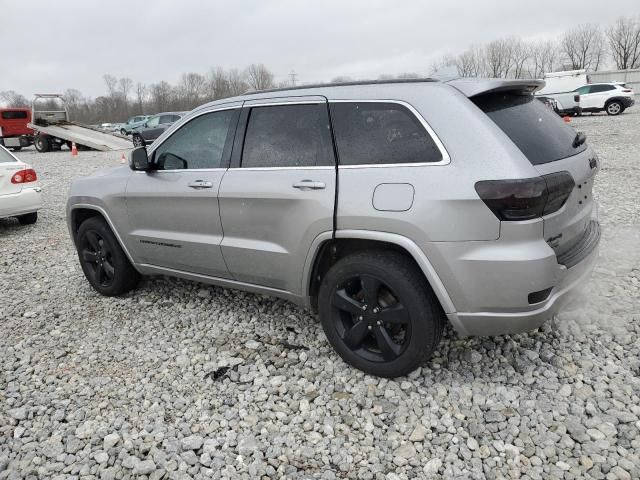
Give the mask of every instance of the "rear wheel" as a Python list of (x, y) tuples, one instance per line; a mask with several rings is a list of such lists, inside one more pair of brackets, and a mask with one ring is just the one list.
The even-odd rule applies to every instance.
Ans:
[(22, 215), (21, 215), (17, 217), (18, 220), (21, 225), (28, 225), (35, 224), (37, 220), (38, 216), (37, 212), (34, 212)]
[(35, 147), (37, 151), (41, 153), (45, 153), (49, 151), (51, 149), (51, 145), (50, 140), (46, 135), (37, 135), (34, 142)]
[(127, 134), (127, 131), (123, 128), (121, 129), (120, 130), (120, 134), (124, 136), (128, 135)]
[(138, 134), (134, 134), (132, 138), (133, 144), (136, 147), (145, 146), (145, 143), (143, 138)]
[(608, 115), (614, 116), (618, 115), (623, 112), (623, 107), (620, 101), (613, 101), (609, 103), (608, 103), (606, 107), (606, 111)]
[(93, 288), (103, 295), (110, 296), (120, 295), (129, 291), (137, 285), (140, 275), (132, 266), (107, 223), (101, 217), (91, 217), (82, 223), (78, 231), (76, 245), (81, 266), (86, 277)]
[(430, 357), (440, 340), (444, 326), (444, 315), (438, 301), (422, 274), (412, 261), (400, 254), (393, 252), (376, 251), (356, 254), (340, 259), (324, 277), (320, 288), (318, 301), (320, 318), (327, 338), (339, 355), (348, 363), (364, 372), (379, 376), (392, 378), (408, 374)]

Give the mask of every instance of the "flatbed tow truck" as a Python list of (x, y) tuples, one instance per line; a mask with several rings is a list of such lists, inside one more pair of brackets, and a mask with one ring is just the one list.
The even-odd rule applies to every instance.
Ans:
[[(47, 152), (54, 149), (60, 149), (63, 144), (70, 148), (74, 142), (76, 146), (103, 151), (109, 151), (131, 149), (133, 146), (130, 139), (121, 135), (108, 133), (89, 126), (78, 124), (70, 121), (64, 97), (59, 94), (36, 94), (32, 104), (32, 121), (27, 126), (34, 130), (34, 144), (37, 152)], [(55, 103), (57, 109), (40, 109), (42, 102), (46, 100), (46, 108), (50, 108)]]

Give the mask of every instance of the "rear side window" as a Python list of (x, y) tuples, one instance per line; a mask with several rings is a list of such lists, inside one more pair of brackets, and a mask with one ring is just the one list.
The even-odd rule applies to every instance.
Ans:
[(417, 117), (406, 107), (397, 103), (371, 102), (339, 102), (331, 104), (331, 111), (339, 157), (341, 165), (409, 164), (414, 163), (437, 162), (442, 160), (442, 153)]
[(548, 163), (568, 157), (584, 151), (587, 147), (586, 143), (574, 148), (573, 143), (576, 136), (575, 130), (565, 124), (557, 114), (547, 108), (532, 95), (525, 95), (513, 93), (492, 93), (475, 97), (471, 100), (496, 123), (524, 154), (533, 165)]
[(1, 118), (9, 120), (10, 119), (27, 119), (27, 112), (25, 111), (3, 111), (1, 114)]
[(4, 163), (15, 162), (17, 161), (9, 152), (2, 147), (0, 147), (0, 163)]
[(334, 165), (334, 159), (326, 104), (308, 104), (303, 105), (294, 105), (255, 107), (251, 109), (246, 130), (241, 166), (245, 168), (268, 167), (305, 167)]

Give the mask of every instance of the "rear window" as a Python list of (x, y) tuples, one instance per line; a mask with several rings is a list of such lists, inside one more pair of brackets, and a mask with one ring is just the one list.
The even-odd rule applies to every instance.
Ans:
[(511, 93), (492, 93), (475, 97), (471, 100), (496, 123), (524, 154), (533, 165), (548, 163), (568, 157), (584, 151), (587, 147), (586, 142), (574, 149), (573, 144), (576, 135), (576, 131), (564, 123), (560, 117), (540, 102), (532, 95), (526, 95)]
[(15, 162), (17, 161), (7, 150), (2, 147), (0, 147), (0, 163), (4, 163)]
[(1, 118), (4, 119), (27, 119), (27, 112), (25, 111), (4, 111), (2, 112), (1, 113)]

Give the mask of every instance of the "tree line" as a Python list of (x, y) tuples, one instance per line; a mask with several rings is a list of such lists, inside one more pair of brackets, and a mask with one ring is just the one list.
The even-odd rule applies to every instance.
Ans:
[[(640, 17), (621, 17), (615, 23), (604, 28), (594, 24), (580, 25), (565, 32), (558, 40), (526, 41), (516, 37), (498, 39), (483, 45), (474, 45), (458, 55), (449, 54), (444, 56), (431, 66), (432, 73), (445, 67), (454, 67), (460, 76), (469, 77), (480, 76), (506, 78), (541, 78), (545, 72), (579, 69), (598, 71), (609, 58), (617, 69), (640, 68)], [(93, 99), (87, 97), (75, 89), (68, 89), (64, 93), (71, 119), (82, 123), (121, 122), (132, 116), (167, 111), (188, 111), (206, 102), (241, 94), (247, 91), (291, 86), (289, 82), (276, 82), (273, 73), (263, 64), (253, 64), (244, 69), (225, 69), (221, 67), (213, 67), (205, 74), (191, 72), (182, 74), (177, 84), (173, 85), (163, 80), (149, 85), (127, 78), (117, 78), (111, 75), (104, 75), (106, 94)], [(30, 101), (23, 95), (12, 90), (0, 92), (0, 98), (6, 106), (30, 106)], [(405, 73), (397, 76), (380, 74), (379, 79), (407, 78), (419, 78), (418, 73)], [(331, 79), (330, 83), (349, 81), (350, 77), (341, 76)]]
[(544, 73), (557, 71), (585, 69), (591, 71), (597, 71), (610, 59), (617, 69), (629, 69), (640, 68), (640, 16), (638, 17), (619, 17), (614, 24), (604, 28), (595, 24), (584, 24), (568, 30), (558, 39), (535, 41), (524, 41), (516, 37), (511, 37), (495, 40), (484, 45), (475, 45), (457, 55), (446, 54), (431, 66), (432, 73), (446, 67), (454, 67), (460, 76), (469, 77), (481, 76), (503, 78), (541, 78)]

